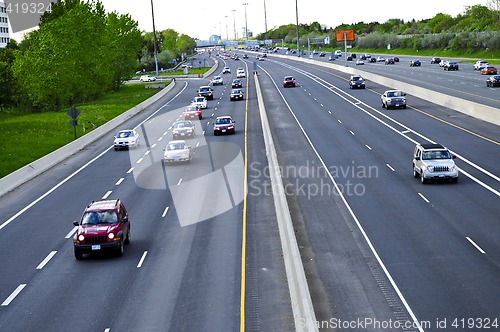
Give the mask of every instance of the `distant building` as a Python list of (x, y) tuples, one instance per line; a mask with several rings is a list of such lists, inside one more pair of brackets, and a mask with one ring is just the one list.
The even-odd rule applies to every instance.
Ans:
[(9, 33), (9, 27), (7, 13), (6, 9), (5, 4), (4, 2), (0, 1), (0, 47), (6, 47), (10, 40)]
[(221, 43), (221, 37), (217, 35), (212, 35), (209, 37), (209, 41), (208, 41), (210, 45), (217, 45)]

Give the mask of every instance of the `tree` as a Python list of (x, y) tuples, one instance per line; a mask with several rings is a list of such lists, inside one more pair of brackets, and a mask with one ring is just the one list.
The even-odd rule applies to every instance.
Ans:
[(112, 83), (112, 87), (115, 91), (121, 86), (123, 81), (131, 77), (137, 65), (136, 56), (140, 50), (142, 38), (141, 33), (138, 29), (138, 23), (132, 19), (129, 15), (119, 15), (114, 12), (107, 15), (107, 35), (106, 35), (110, 61), (114, 75)]

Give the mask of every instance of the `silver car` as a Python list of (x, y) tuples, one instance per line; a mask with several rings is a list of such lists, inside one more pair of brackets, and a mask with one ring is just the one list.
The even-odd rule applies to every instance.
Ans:
[(428, 182), (428, 180), (450, 180), (455, 184), (458, 180), (458, 170), (454, 162), (455, 156), (445, 147), (439, 144), (433, 144), (428, 143), (424, 144), (417, 144), (414, 150), (413, 159), (413, 174), (415, 178), (420, 177), (421, 182), (424, 184)]
[(192, 159), (193, 155), (192, 154), (191, 147), (183, 140), (174, 140), (169, 142), (164, 150), (164, 155), (163, 162), (164, 164), (171, 163), (176, 163), (185, 162), (189, 163)]

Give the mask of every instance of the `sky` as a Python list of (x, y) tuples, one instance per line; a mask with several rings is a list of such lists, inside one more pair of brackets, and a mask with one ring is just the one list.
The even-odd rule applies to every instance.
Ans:
[[(191, 0), (185, 3), (166, 0), (153, 0), (156, 31), (172, 28), (181, 34), (200, 39), (207, 39), (212, 35), (220, 35), (223, 39), (235, 37), (235, 30), (238, 38), (242, 38), (245, 27), (245, 9), (247, 29), (255, 35), (266, 32), (266, 21), (268, 31), (283, 24), (296, 24), (296, 15), (298, 11), (298, 22), (304, 24), (309, 24), (316, 21), (329, 28), (338, 26), (343, 23), (349, 24), (360, 22), (370, 23), (374, 21), (382, 23), (392, 18), (402, 19), (408, 21), (413, 19), (418, 20), (431, 18), (439, 13), (449, 14), (454, 17), (458, 14), (463, 12), (467, 6), (480, 5), (487, 5), (488, 0), (456, 0), (438, 1), (434, 0), (402, 1), (397, 1), (389, 5), (377, 0), (356, 0), (350, 4), (346, 1), (324, 0), (243, 0), (239, 1), (229, 0)], [(139, 23), (139, 29), (143, 31), (153, 31), (151, 7), (151, 0), (100, 0), (107, 12), (115, 11), (120, 14), (128, 14)], [(13, 37), (19, 41), (23, 38)]]

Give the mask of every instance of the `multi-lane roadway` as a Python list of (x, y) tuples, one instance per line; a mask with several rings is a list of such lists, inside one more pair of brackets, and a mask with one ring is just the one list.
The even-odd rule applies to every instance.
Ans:
[[(499, 128), (408, 95), (408, 109), (387, 111), (380, 106), (380, 94), (387, 88), (367, 81), (367, 90), (349, 90), (348, 75), (318, 66), (270, 56), (256, 63), (251, 52), (249, 60), (219, 60), (218, 75), (227, 64), (234, 74), (224, 74), (225, 85), (214, 87), (214, 97), (196, 125), (197, 137), (188, 140), (195, 154), (190, 165), (162, 166), (162, 150), (171, 138), (171, 126), (207, 79), (176, 80), (174, 90), (118, 129), (136, 128), (142, 137), (140, 148), (127, 151), (112, 150), (112, 132), (61, 164), (0, 198), (0, 331), (233, 331), (237, 330), (290, 331), (302, 323), (294, 320), (283, 260), (260, 121), (255, 79), (259, 80), (278, 155), (284, 185), (319, 328), (354, 330), (468, 330), (480, 330), (482, 326), (500, 324), (499, 288), (500, 266), (500, 205)], [(75, 260), (72, 247), (73, 223), (90, 201), (103, 198), (122, 198), (130, 214), (132, 238), (121, 259), (104, 254)], [(454, 152), (460, 172), (459, 183), (422, 184), (412, 176), (411, 155), (416, 142), (440, 142)], [(420, 71), (416, 80), (436, 84), (430, 75), (446, 75), (459, 82), (463, 71), (442, 73), (424, 62), (423, 67), (368, 65), (396, 78), (411, 77), (406, 71)], [(230, 84), (238, 66), (246, 69), (244, 101), (229, 101)], [(236, 121), (236, 135), (213, 136), (212, 121), (219, 115), (231, 115)], [(497, 102), (495, 89), (467, 89), (476, 99)], [(285, 89), (281, 86), (284, 75), (294, 75), (299, 86)], [(256, 65), (258, 78), (251, 75)]]

